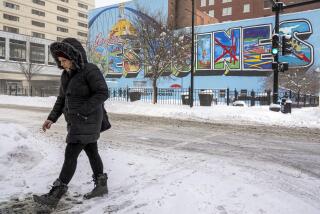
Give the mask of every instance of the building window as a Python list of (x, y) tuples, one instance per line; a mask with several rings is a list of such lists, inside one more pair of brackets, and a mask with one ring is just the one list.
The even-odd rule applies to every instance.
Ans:
[(30, 62), (33, 63), (37, 63), (44, 64), (45, 62), (45, 46), (44, 44), (30, 43)]
[(271, 4), (270, 0), (264, 0), (264, 9), (268, 9), (272, 7), (272, 2)]
[(222, 3), (227, 3), (232, 2), (232, 0), (222, 0)]
[(45, 34), (36, 32), (32, 32), (32, 37), (35, 37), (44, 39), (45, 38)]
[(45, 28), (43, 27), (45, 27), (45, 23), (40, 22), (32, 20), (32, 25), (39, 27)]
[(223, 16), (228, 16), (232, 15), (232, 7), (226, 7), (228, 8), (223, 8), (222, 15)]
[(57, 10), (67, 13), (68, 13), (68, 9), (60, 6), (57, 6)]
[(59, 42), (63, 42), (61, 41), (65, 39), (62, 37), (57, 37), (57, 41)]
[[(48, 64), (51, 65), (55, 65), (56, 64), (54, 59), (51, 53), (49, 53), (51, 52), (49, 50), (48, 56)], [(50, 46), (48, 46), (48, 49), (50, 50)]]
[(7, 14), (3, 14), (3, 18), (11, 21), (15, 21), (19, 22), (19, 17)]
[(68, 23), (69, 21), (69, 19), (67, 18), (62, 17), (58, 16), (57, 15), (57, 19), (58, 21)]
[(3, 31), (14, 33), (19, 34), (19, 29), (17, 28), (7, 26), (3, 26)]
[(80, 3), (78, 3), (78, 7), (86, 9), (88, 9), (88, 6), (84, 4)]
[(249, 13), (250, 11), (250, 4), (244, 4), (243, 9), (243, 13)]
[(214, 10), (209, 10), (209, 14), (208, 12), (209, 16), (214, 17)]
[(79, 32), (76, 34), (83, 37), (87, 37), (87, 33)]
[(87, 28), (88, 27), (86, 23), (78, 22), (78, 26), (84, 27)]
[(3, 2), (4, 7), (5, 7), (18, 10), (20, 9), (20, 6), (9, 2)]
[(10, 39), (9, 41), (10, 55), (9, 59), (15, 61), (26, 61), (26, 43), (27, 42), (18, 40)]
[(32, 14), (34, 14), (40, 16), (45, 16), (45, 12), (33, 9), (32, 10)]
[(5, 38), (0, 37), (0, 59), (5, 59)]
[(86, 18), (88, 18), (88, 15), (83, 13), (78, 12), (78, 16), (84, 18), (88, 19)]
[(45, 1), (39, 0), (33, 0), (32, 2), (39, 5), (45, 6)]
[(61, 27), (57, 27), (57, 31), (64, 32), (64, 33), (68, 33), (68, 29), (66, 28)]
[(206, 0), (201, 0), (200, 5), (200, 7), (205, 7), (206, 5)]
[(59, 0), (62, 2), (68, 3), (70, 1), (68, 0)]
[(214, 5), (215, 1), (213, 0), (209, 0), (209, 5)]

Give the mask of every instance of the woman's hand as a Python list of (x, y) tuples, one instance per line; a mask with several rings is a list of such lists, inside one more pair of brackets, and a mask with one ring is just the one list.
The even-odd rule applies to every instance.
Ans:
[(51, 120), (47, 120), (43, 123), (42, 128), (42, 129), (44, 132), (48, 129), (50, 129), (50, 128), (53, 123)]

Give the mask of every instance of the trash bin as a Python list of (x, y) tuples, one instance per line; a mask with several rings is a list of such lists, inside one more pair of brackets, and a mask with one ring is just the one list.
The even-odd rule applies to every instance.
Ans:
[(286, 101), (284, 105), (284, 112), (282, 113), (291, 113), (292, 105), (292, 101), (290, 99), (286, 99)]
[(201, 106), (211, 106), (213, 99), (213, 92), (210, 90), (207, 90), (199, 92), (200, 107)]
[(189, 96), (188, 92), (187, 94), (182, 94), (181, 96), (182, 100), (182, 104), (185, 105), (190, 105)]
[(286, 114), (287, 113), (291, 113), (292, 103), (292, 101), (288, 98), (282, 98), (281, 101), (281, 112)]
[(131, 102), (136, 101), (141, 99), (141, 92), (135, 91), (131, 91), (133, 92), (129, 92), (129, 97)]

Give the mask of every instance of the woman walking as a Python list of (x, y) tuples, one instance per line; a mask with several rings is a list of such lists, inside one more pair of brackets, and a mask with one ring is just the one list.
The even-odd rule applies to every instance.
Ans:
[(84, 198), (88, 199), (93, 197), (102, 196), (108, 193), (107, 180), (107, 175), (103, 170), (103, 164), (98, 151), (97, 141), (100, 136), (100, 132), (110, 128), (104, 107), (104, 102), (108, 97), (108, 89), (104, 77), (96, 65), (88, 63), (85, 51), (80, 42), (73, 38), (67, 38), (60, 42), (56, 42), (50, 45), (50, 51), (59, 68), (63, 70), (61, 77), (60, 91), (54, 106), (47, 119), (42, 126), (43, 131), (50, 129), (51, 125), (57, 121), (63, 113), (67, 124), (67, 130), (66, 145), (64, 161), (59, 177), (54, 182), (51, 190), (46, 194), (40, 196), (34, 195), (35, 202), (55, 208), (61, 198), (67, 191), (67, 186), (71, 180), (75, 172), (77, 164), (77, 159), (81, 151), (84, 150), (89, 159), (93, 174), (93, 178), (95, 185), (94, 189), (90, 192), (85, 194)]

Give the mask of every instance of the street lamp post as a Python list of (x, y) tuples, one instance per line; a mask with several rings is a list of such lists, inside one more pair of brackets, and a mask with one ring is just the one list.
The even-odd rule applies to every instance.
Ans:
[(195, 22), (194, 18), (195, 8), (195, 4), (194, 0), (190, 0), (192, 1), (192, 30), (191, 35), (192, 39), (191, 52), (191, 63), (190, 84), (190, 90), (189, 95), (190, 107), (193, 107), (193, 103), (194, 101), (193, 97), (194, 83), (194, 45), (195, 47), (194, 40), (194, 26)]

